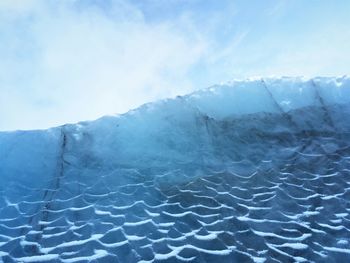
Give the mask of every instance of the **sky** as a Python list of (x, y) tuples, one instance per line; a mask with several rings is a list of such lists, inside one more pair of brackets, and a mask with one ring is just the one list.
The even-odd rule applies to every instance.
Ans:
[(251, 77), (284, 76), (340, 76), (349, 74), (350, 64), (350, 1), (345, 0), (150, 0), (0, 0), (0, 130), (39, 129), (86, 120), (92, 120), (105, 115), (123, 113), (144, 103), (187, 93), (234, 79), (243, 79)]

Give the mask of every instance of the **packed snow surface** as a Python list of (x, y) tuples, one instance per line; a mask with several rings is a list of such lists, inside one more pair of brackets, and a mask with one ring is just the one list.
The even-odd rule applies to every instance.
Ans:
[(215, 86), (189, 95), (148, 104), (122, 115), (104, 117), (95, 121), (62, 126), (46, 130), (5, 132), (0, 132), (0, 262), (183, 262), (346, 262), (350, 260), (350, 77), (304, 79), (298, 78), (254, 79)]

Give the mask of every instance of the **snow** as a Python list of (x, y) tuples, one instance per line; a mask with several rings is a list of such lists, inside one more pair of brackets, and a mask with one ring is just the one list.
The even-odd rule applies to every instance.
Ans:
[(82, 240), (76, 240), (68, 242), (64, 242), (54, 247), (43, 247), (39, 250), (42, 250), (40, 251), (46, 254), (47, 253), (58, 248), (65, 248), (73, 246), (82, 245), (83, 245), (91, 241), (97, 240), (101, 238), (104, 235), (98, 234), (93, 234), (90, 238)]
[(210, 233), (207, 235), (200, 235), (196, 234), (195, 237), (196, 239), (203, 240), (213, 240), (217, 238), (217, 235), (214, 233)]
[(19, 258), (16, 259), (18, 263), (19, 262), (49, 262), (47, 261), (58, 259), (59, 255), (55, 254), (45, 254), (47, 255), (31, 256)]
[(124, 225), (127, 226), (138, 226), (143, 225), (149, 223), (153, 223), (152, 220), (153, 219), (146, 219), (148, 220), (144, 220), (137, 222), (125, 222)]
[(275, 247), (286, 247), (294, 249), (299, 250), (307, 249), (308, 247), (308, 245), (301, 243), (284, 243), (280, 245), (275, 245)]
[(70, 259), (63, 259), (62, 262), (66, 263), (70, 263), (84, 261), (88, 261), (97, 260), (97, 259), (105, 257), (107, 254), (108, 256), (108, 252), (104, 250), (99, 250), (95, 249), (94, 251), (94, 255), (93, 255), (78, 257)]
[(324, 249), (329, 251), (342, 253), (349, 254), (350, 254), (350, 249), (343, 248), (331, 247), (326, 246), (322, 248), (324, 248)]
[(302, 241), (312, 236), (313, 235), (309, 233), (305, 233), (298, 237), (287, 237), (275, 234), (275, 233), (264, 232), (258, 231), (253, 230), (253, 232), (259, 236), (266, 237), (275, 237), (279, 239), (288, 240), (298, 241)]

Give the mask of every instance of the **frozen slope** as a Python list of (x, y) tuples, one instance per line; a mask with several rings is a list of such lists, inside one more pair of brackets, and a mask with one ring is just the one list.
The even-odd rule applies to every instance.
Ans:
[(185, 96), (148, 104), (122, 115), (39, 131), (1, 132), (0, 140), (0, 262), (80, 262), (96, 260), (100, 262), (342, 262), (350, 260), (350, 77), (337, 78), (318, 78), (310, 80), (291, 78), (239, 81), (217, 86)]

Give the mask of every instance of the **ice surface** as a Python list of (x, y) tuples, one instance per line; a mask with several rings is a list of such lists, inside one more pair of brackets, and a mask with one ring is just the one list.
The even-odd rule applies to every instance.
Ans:
[(48, 130), (0, 132), (0, 258), (3, 262), (72, 262), (94, 260), (101, 262), (156, 262), (160, 261), (231, 262), (339, 262), (350, 261), (350, 203), (350, 77), (305, 79), (301, 78), (253, 79), (216, 86), (184, 96), (148, 104), (122, 115), (104, 117), (95, 121), (57, 127)]

